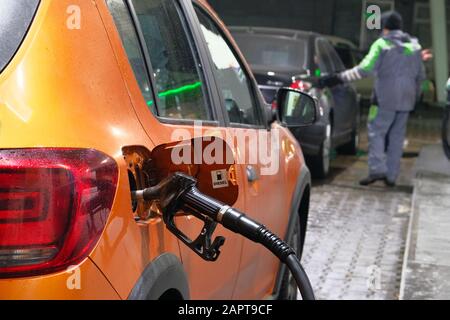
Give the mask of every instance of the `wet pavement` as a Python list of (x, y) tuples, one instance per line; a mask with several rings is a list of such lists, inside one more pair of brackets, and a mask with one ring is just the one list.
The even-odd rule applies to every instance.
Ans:
[(402, 164), (402, 171), (396, 188), (386, 188), (382, 182), (371, 187), (360, 187), (357, 182), (367, 174), (367, 135), (363, 129), (362, 135), (361, 152), (356, 157), (338, 156), (332, 161), (332, 172), (328, 181), (317, 181), (313, 183), (310, 214), (303, 258), (304, 267), (308, 273), (318, 299), (356, 299), (360, 300), (399, 299), (400, 286), (407, 234), (410, 220), (413, 189), (413, 170), (416, 159), (423, 145), (439, 142), (440, 118), (440, 111), (424, 110), (413, 115), (409, 123), (408, 139)]

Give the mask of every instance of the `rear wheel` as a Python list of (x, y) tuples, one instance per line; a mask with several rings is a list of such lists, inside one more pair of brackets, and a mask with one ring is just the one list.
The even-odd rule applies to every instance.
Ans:
[(356, 155), (358, 151), (359, 146), (360, 126), (361, 122), (360, 121), (360, 113), (358, 110), (357, 115), (355, 122), (355, 126), (352, 132), (351, 139), (349, 142), (343, 145), (336, 150), (341, 154), (346, 155)]
[(351, 139), (349, 142), (342, 146), (337, 149), (337, 150), (340, 154), (347, 155), (356, 155), (358, 151), (359, 145), (359, 134), (358, 130), (354, 129), (352, 133)]
[(331, 154), (331, 124), (328, 124), (326, 128), (326, 135), (325, 139), (321, 145), (319, 154), (315, 156), (309, 156), (307, 159), (308, 165), (311, 171), (313, 177), (319, 179), (325, 179), (328, 175), (330, 170)]

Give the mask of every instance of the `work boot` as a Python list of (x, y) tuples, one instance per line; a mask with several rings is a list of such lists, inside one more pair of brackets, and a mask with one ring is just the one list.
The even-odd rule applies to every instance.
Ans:
[(396, 184), (395, 180), (391, 180), (387, 178), (386, 177), (385, 182), (384, 180), (386, 186), (391, 187), (395, 187), (396, 185)]
[(363, 186), (368, 186), (378, 181), (386, 181), (386, 179), (385, 175), (370, 175), (364, 179), (360, 181), (360, 185)]

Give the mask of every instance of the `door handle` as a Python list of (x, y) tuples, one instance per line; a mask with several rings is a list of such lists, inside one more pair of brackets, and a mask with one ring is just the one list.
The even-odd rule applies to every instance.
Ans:
[(258, 180), (259, 178), (259, 177), (256, 170), (253, 166), (249, 165), (248, 165), (246, 169), (247, 177), (247, 178), (249, 182), (254, 182)]

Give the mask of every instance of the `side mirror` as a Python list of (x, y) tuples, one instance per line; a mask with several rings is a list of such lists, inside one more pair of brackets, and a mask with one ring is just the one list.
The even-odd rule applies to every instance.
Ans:
[(316, 100), (311, 96), (303, 92), (290, 88), (283, 88), (278, 91), (277, 100), (278, 110), (280, 121), (288, 127), (300, 127), (312, 125), (320, 119), (320, 111)]

